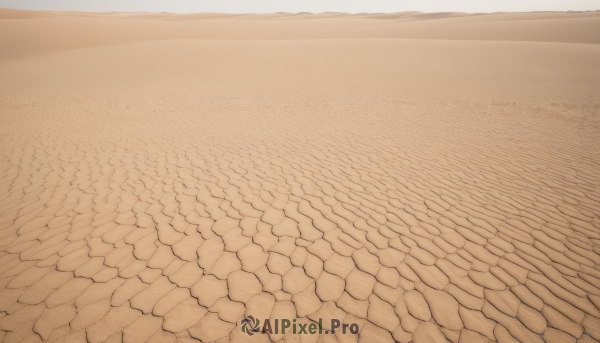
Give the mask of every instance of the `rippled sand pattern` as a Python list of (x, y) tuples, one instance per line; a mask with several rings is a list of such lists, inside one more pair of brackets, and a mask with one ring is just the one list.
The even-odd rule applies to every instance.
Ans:
[[(324, 43), (305, 41), (207, 43), (173, 42), (131, 43), (145, 58), (127, 60), (133, 54), (127, 45), (48, 53), (1, 62), (0, 124), (0, 342), (417, 342), (596, 342), (600, 340), (600, 145), (598, 48), (594, 45), (529, 43), (521, 44), (472, 42), (396, 43), (334, 40)], [(239, 321), (248, 314), (261, 319), (289, 318), (308, 324), (322, 318), (327, 331), (331, 317), (360, 325), (360, 335), (243, 334)], [(488, 51), (476, 62), (444, 62), (454, 73), (427, 72), (445, 54), (460, 56), (466, 51)], [(501, 52), (538, 57), (511, 61), (515, 69), (503, 72)], [(235, 51), (242, 51), (250, 74), (235, 70)], [(489, 85), (490, 78), (476, 79), (468, 71), (492, 70), (498, 83)], [(543, 58), (555, 45), (564, 54), (549, 62)], [(389, 62), (405, 58), (406, 51), (416, 51), (409, 64)], [(565, 74), (554, 74), (553, 63), (565, 63)], [(314, 62), (291, 61), (298, 51)], [(169, 70), (146, 68), (147, 59)], [(550, 82), (539, 75), (551, 72)]]

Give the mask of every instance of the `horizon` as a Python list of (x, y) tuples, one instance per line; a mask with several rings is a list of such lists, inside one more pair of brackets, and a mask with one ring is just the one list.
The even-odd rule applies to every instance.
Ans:
[(543, 10), (521, 11), (502, 11), (488, 12), (474, 11), (470, 12), (460, 11), (439, 11), (435, 12), (429, 11), (407, 11), (385, 12), (354, 12), (332, 11), (313, 12), (307, 11), (292, 12), (288, 11), (264, 12), (239, 12), (241, 13), (227, 12), (201, 11), (197, 12), (180, 12), (158, 11), (130, 10), (132, 11), (95, 11), (69, 10), (47, 9), (26, 9), (16, 8), (0, 7), (0, 10), (7, 10), (37, 12), (70, 13), (86, 13), (109, 14), (113, 13), (128, 14), (167, 14), (178, 15), (201, 14), (213, 14), (236, 15), (250, 15), (289, 14), (293, 15), (308, 14), (316, 15), (325, 14), (369, 15), (386, 14), (400, 14), (404, 13), (411, 14), (435, 14), (452, 13), (475, 14), (497, 14), (520, 13), (577, 13), (600, 12), (600, 9), (596, 10)]
[(122, 2), (112, 0), (100, 2), (81, 2), (73, 0), (59, 0), (55, 1), (29, 0), (22, 1), (10, 0), (0, 0), (0, 8), (16, 10), (45, 11), (100, 12), (116, 12), (121, 13), (136, 12), (181, 14), (198, 13), (249, 14), (286, 13), (346, 13), (350, 14), (369, 13), (390, 13), (413, 12), (432, 13), (449, 12), (472, 13), (525, 12), (587, 12), (600, 10), (600, 0), (580, 0), (567, 2), (558, 0), (550, 1), (546, 0), (504, 1), (495, 0), (483, 2), (471, 0), (450, 3), (440, 0), (427, 0), (423, 1), (411, 0), (398, 1), (384, 0), (375, 0), (367, 2), (358, 0), (329, 0), (325, 1), (309, 0), (300, 2), (291, 0), (258, 0), (250, 2), (242, 0), (227, 0), (216, 2), (212, 2), (204, 0), (197, 1), (183, 0), (165, 1), (155, 0), (151, 1), (133, 0)]

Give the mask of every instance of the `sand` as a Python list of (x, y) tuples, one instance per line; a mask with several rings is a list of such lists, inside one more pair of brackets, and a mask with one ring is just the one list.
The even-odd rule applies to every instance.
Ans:
[[(341, 13), (260, 15), (36, 12), (0, 10), (0, 341), (7, 342), (426, 342), (600, 342), (600, 12), (574, 13), (429, 14), (415, 13), (346, 15)], [(323, 330), (330, 330), (331, 317), (360, 327), (360, 335), (279, 333), (247, 335), (240, 330), (243, 317), (286, 319), (309, 325), (323, 319)]]

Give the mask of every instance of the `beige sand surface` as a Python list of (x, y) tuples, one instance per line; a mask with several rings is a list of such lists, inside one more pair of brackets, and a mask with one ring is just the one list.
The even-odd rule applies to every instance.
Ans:
[[(585, 342), (600, 342), (600, 13), (433, 14), (406, 13), (371, 15), (319, 14), (275, 15), (64, 13), (0, 10), (0, 341), (7, 342), (369, 342)], [(306, 324), (322, 318), (328, 330), (330, 317), (360, 325), (360, 335), (294, 335), (242, 334), (240, 320), (249, 315), (262, 319), (288, 318)]]

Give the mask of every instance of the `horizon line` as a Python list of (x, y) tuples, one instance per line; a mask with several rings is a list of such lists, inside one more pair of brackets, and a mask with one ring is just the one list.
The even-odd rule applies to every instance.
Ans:
[(72, 13), (85, 13), (108, 14), (166, 14), (179, 15), (202, 14), (216, 14), (237, 15), (288, 14), (292, 15), (307, 14), (317, 15), (322, 14), (336, 14), (359, 15), (374, 15), (397, 14), (446, 14), (450, 13), (465, 14), (492, 14), (525, 13), (581, 13), (600, 12), (600, 9), (592, 10), (545, 10), (523, 11), (492, 11), (488, 12), (482, 11), (471, 12), (457, 11), (435, 11), (431, 12), (423, 11), (405, 11), (383, 12), (351, 12), (335, 11), (313, 12), (306, 11), (294, 12), (279, 11), (275, 12), (246, 12), (242, 13), (226, 12), (210, 12), (206, 11), (192, 12), (173, 12), (163, 11), (157, 12), (140, 10), (138, 11), (98, 11), (90, 10), (86, 11), (76, 10), (28, 9), (4, 7), (0, 7), (0, 10), (8, 10), (29, 12)]

